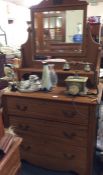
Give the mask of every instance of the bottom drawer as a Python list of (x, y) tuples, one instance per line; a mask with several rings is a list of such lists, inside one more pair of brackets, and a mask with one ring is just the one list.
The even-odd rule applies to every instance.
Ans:
[(58, 160), (50, 157), (37, 155), (34, 154), (22, 153), (23, 159), (26, 160), (31, 163), (35, 165), (36, 166), (43, 168), (45, 168), (51, 171), (55, 171), (59, 173), (56, 173), (59, 174), (60, 172), (60, 175), (62, 171), (64, 175), (65, 173), (63, 172), (68, 172), (68, 175), (72, 175), (74, 173), (69, 174), (69, 172), (74, 172), (80, 175), (86, 175), (86, 169), (87, 169), (86, 167), (84, 168), (81, 166), (78, 167), (77, 165), (70, 164), (68, 161), (60, 159)]
[(87, 158), (86, 149), (77, 147), (75, 146), (64, 144), (66, 143), (61, 140), (58, 140), (58, 142), (54, 142), (51, 140), (46, 141), (43, 143), (44, 142), (39, 143), (33, 138), (34, 139), (26, 138), (24, 136), (23, 143), (21, 146), (21, 152), (22, 158), (35, 164), (41, 166), (45, 167), (43, 168), (48, 168), (56, 170), (64, 170), (81, 169), (86, 169), (86, 162)]

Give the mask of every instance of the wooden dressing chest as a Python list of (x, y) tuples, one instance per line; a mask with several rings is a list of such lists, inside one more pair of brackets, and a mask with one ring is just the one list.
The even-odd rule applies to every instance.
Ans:
[(93, 159), (95, 151), (96, 139), (97, 117), (97, 112), (98, 100), (99, 100), (97, 96), (93, 98), (87, 97), (77, 97), (67, 96), (64, 94), (65, 88), (59, 87), (54, 90), (48, 93), (40, 92), (29, 93), (11, 92), (8, 90), (6, 90), (3, 96), (3, 108), (4, 122), (6, 127), (10, 125), (14, 127), (16, 133), (21, 137), (23, 137), (23, 142), (21, 145), (21, 154), (22, 158), (36, 165), (46, 168), (55, 170), (72, 171), (76, 172), (80, 175), (92, 175), (93, 163)]

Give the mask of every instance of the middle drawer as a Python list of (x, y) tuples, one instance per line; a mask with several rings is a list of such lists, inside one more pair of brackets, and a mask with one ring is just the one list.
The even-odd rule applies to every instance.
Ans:
[(9, 117), (10, 125), (12, 125), (16, 133), (22, 137), (22, 135), (30, 135), (32, 136), (37, 135), (37, 138), (40, 139), (43, 137), (45, 137), (49, 139), (50, 137), (54, 139), (52, 140), (57, 140), (61, 139), (73, 145), (83, 146), (83, 147), (87, 146), (87, 128), (83, 127), (84, 126), (75, 125), (64, 123), (55, 122), (49, 121), (39, 120), (27, 118), (25, 119), (22, 117), (11, 116)]

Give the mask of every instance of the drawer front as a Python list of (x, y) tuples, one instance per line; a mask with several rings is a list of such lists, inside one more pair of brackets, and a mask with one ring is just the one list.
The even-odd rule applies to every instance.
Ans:
[(89, 108), (88, 106), (71, 103), (67, 103), (51, 101), (31, 99), (26, 98), (22, 98), (10, 97), (11, 98), (7, 98), (7, 103), (8, 113), (11, 114), (16, 114), (27, 117), (30, 116), (34, 118), (45, 119), (55, 121), (59, 121), (72, 123), (73, 122), (75, 124), (82, 124), (86, 125), (88, 124)]
[[(74, 172), (80, 175), (86, 175), (87, 170), (86, 163), (84, 168), (83, 166), (82, 168), (82, 164), (81, 167), (79, 164), (79, 167), (76, 163), (75, 165), (74, 162), (72, 163), (65, 159), (58, 159), (47, 156), (40, 155), (34, 154), (36, 155), (30, 154), (27, 153), (29, 152), (22, 152), (21, 154), (23, 159), (26, 160), (31, 163), (40, 167), (48, 169), (48, 173), (50, 169), (50, 175), (53, 169), (53, 173), (56, 169), (56, 174), (62, 174), (64, 173), (59, 171), (65, 171), (64, 175), (65, 174), (71, 175), (70, 171), (71, 172)], [(54, 172), (53, 174), (55, 174)]]
[(88, 136), (87, 129), (85, 127), (79, 126), (63, 123), (55, 122), (51, 122), (42, 120), (38, 120), (26, 118), (25, 121), (23, 117), (15, 117), (11, 116), (10, 119), (10, 125), (14, 127), (15, 131), (18, 135), (22, 136), (22, 134), (29, 135), (38, 135), (38, 138), (45, 136), (50, 137), (57, 139), (61, 138), (63, 140), (71, 144), (77, 145), (78, 143), (78, 146), (82, 146), (86, 147), (87, 145), (87, 134)]
[[(44, 143), (43, 143), (41, 139), (41, 141), (36, 140), (36, 137), (30, 139), (30, 137), (26, 137), (24, 136), (23, 142), (21, 146), (21, 152), (23, 157), (33, 155), (33, 156), (35, 160), (35, 156), (38, 157), (46, 157), (52, 161), (52, 160), (56, 160), (57, 167), (58, 166), (60, 166), (59, 163), (60, 160), (63, 164), (61, 168), (63, 168), (64, 163), (66, 163), (67, 168), (70, 167), (70, 168), (74, 166), (79, 167), (85, 168), (87, 159), (87, 153), (85, 148), (79, 148), (74, 146), (74, 147), (67, 144), (66, 144), (61, 140), (58, 142), (55, 141), (55, 143), (52, 139), (48, 139), (48, 141)], [(33, 141), (34, 139), (34, 143)]]

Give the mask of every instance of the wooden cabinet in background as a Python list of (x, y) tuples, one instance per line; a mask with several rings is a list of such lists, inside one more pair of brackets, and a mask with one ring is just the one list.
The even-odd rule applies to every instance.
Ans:
[(34, 26), (36, 34), (36, 44), (37, 50), (40, 49), (40, 50), (46, 48), (44, 47), (48, 47), (49, 44), (56, 42), (65, 42), (65, 19), (64, 21), (65, 12), (61, 12), (57, 11), (59, 12), (52, 11), (52, 13), (48, 12), (44, 11), (46, 12), (40, 13), (35, 13), (35, 16), (34, 14), (36, 21), (35, 19)]
[(4, 128), (2, 118), (2, 109), (0, 109), (0, 139), (3, 137), (4, 133)]
[(100, 37), (101, 33), (101, 23), (92, 23), (91, 25), (90, 23), (90, 28), (93, 39), (97, 42), (100, 43), (100, 39), (101, 35)]
[(6, 62), (6, 58), (5, 54), (0, 53), (0, 78), (4, 76), (4, 65)]
[(20, 136), (23, 137), (23, 142), (21, 146), (21, 152), (22, 158), (36, 165), (46, 168), (54, 170), (73, 171), (79, 173), (79, 175), (92, 175), (93, 165), (93, 160), (95, 152), (96, 138), (97, 118), (96, 113), (97, 115), (97, 108), (98, 104), (95, 97), (91, 99), (92, 98), (86, 97), (67, 97), (64, 93), (65, 89), (58, 87), (54, 91), (46, 93), (43, 92), (25, 93), (5, 91), (3, 98), (3, 110), (5, 127), (11, 125), (15, 128), (15, 132)]

